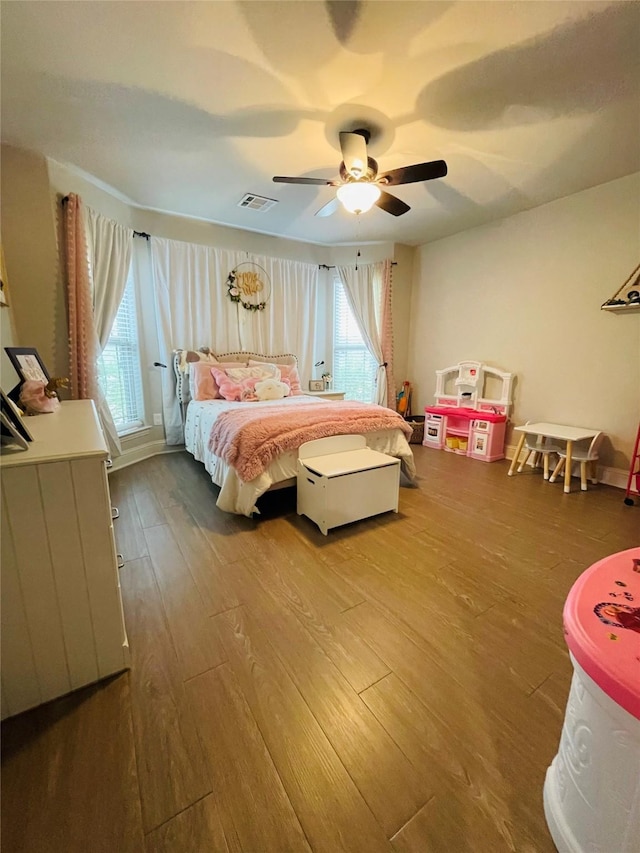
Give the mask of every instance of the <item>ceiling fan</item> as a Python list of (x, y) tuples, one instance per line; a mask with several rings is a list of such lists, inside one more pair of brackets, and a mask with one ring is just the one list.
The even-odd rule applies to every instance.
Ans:
[(340, 201), (348, 211), (355, 213), (364, 213), (374, 205), (395, 216), (399, 216), (409, 211), (410, 207), (404, 201), (385, 191), (382, 187), (425, 181), (447, 176), (447, 166), (444, 160), (438, 160), (402, 167), (379, 174), (377, 161), (367, 155), (367, 144), (370, 138), (370, 132), (365, 129), (358, 129), (351, 132), (339, 132), (341, 152), (343, 158), (339, 168), (339, 178), (333, 179), (275, 176), (272, 181), (283, 183), (313, 185), (325, 185), (337, 187), (336, 197), (317, 211), (315, 215), (323, 217), (331, 215), (338, 207)]

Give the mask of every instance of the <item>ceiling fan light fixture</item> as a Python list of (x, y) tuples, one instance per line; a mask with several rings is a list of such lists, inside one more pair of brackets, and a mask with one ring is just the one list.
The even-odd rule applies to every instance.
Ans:
[(340, 186), (337, 190), (337, 196), (340, 201), (347, 211), (357, 214), (367, 212), (375, 203), (379, 198), (381, 194), (379, 187), (372, 183), (355, 181)]

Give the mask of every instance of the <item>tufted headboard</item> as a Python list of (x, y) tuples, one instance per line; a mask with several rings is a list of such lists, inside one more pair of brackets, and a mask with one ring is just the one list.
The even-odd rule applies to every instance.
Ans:
[(204, 346), (200, 351), (175, 350), (173, 356), (173, 366), (176, 379), (176, 396), (183, 409), (191, 399), (188, 368), (189, 364), (196, 361), (206, 361), (212, 364), (223, 362), (241, 362), (248, 363), (249, 359), (279, 364), (297, 366), (297, 357), (292, 354), (269, 355), (245, 351), (237, 352), (214, 353)]

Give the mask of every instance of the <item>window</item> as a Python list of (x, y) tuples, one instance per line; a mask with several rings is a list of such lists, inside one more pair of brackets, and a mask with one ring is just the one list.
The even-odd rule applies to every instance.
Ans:
[(358, 400), (370, 403), (374, 401), (377, 364), (375, 359), (370, 353), (362, 338), (358, 325), (349, 305), (341, 281), (334, 279), (334, 336), (333, 359), (333, 389), (344, 390), (346, 399)]
[(118, 432), (121, 435), (144, 425), (144, 410), (140, 363), (136, 302), (133, 268), (130, 268), (128, 279), (120, 305), (118, 309), (108, 341), (98, 362), (99, 379)]

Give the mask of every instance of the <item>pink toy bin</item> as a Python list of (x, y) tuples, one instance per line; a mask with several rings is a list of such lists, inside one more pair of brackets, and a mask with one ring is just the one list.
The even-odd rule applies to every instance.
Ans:
[(558, 752), (547, 772), (544, 787), (544, 809), (549, 829), (558, 850), (576, 853), (638, 853), (640, 837), (640, 551), (639, 547), (614, 554), (595, 563), (578, 578), (567, 597), (564, 609), (564, 630), (574, 670)]

